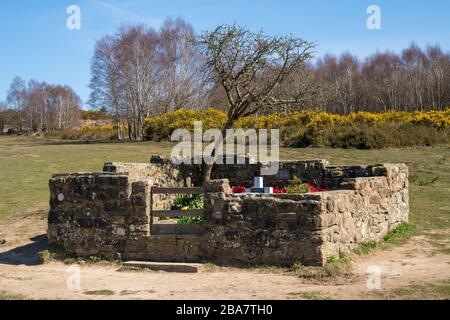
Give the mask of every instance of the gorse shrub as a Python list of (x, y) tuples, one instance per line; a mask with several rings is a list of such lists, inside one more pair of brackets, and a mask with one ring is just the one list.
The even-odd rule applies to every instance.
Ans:
[(82, 116), (83, 120), (108, 120), (112, 118), (113, 117), (104, 110), (83, 110), (82, 112)]
[(433, 127), (422, 125), (414, 125), (410, 123), (382, 123), (371, 125), (366, 123), (358, 125), (354, 124), (350, 125), (340, 124), (332, 127), (320, 128), (309, 128), (302, 132), (297, 136), (290, 138), (289, 145), (297, 147), (310, 147), (308, 146), (320, 147), (370, 149), (377, 149), (393, 147), (429, 146), (447, 143), (449, 140), (450, 129), (440, 129)]
[(115, 128), (111, 125), (99, 126), (94, 127), (85, 125), (77, 129), (65, 129), (63, 130), (50, 132), (45, 135), (50, 138), (52, 137), (59, 138), (65, 140), (78, 140), (95, 141), (99, 141), (114, 140), (116, 136), (116, 132)]
[[(280, 129), (280, 135), (281, 143), (286, 146), (303, 147), (322, 147), (345, 148), (374, 149), (390, 147), (428, 146), (449, 143), (450, 125), (450, 109), (440, 111), (424, 111), (408, 112), (390, 111), (382, 113), (356, 112), (345, 116), (309, 110), (294, 112), (286, 114), (274, 114), (262, 116), (244, 117), (235, 122), (234, 128), (251, 129)], [(214, 128), (219, 129), (223, 127), (227, 119), (226, 113), (217, 109), (209, 108), (204, 110), (196, 109), (181, 109), (161, 115), (145, 119), (145, 139), (154, 141), (169, 140), (173, 131), (177, 129), (185, 129), (193, 131), (195, 121), (201, 121), (203, 130)], [(94, 127), (84, 126), (79, 129), (71, 129), (58, 132), (63, 139), (84, 140), (110, 140), (116, 137), (114, 126), (104, 126)]]
[[(390, 111), (383, 113), (360, 112), (352, 113), (346, 116), (308, 110), (284, 114), (273, 114), (264, 116), (246, 117), (239, 119), (235, 124), (235, 128), (253, 129), (280, 129), (280, 137), (283, 144), (287, 146), (306, 147), (312, 146), (317, 147), (352, 148), (366, 149), (392, 147), (425, 146), (447, 143), (449, 139), (450, 115), (450, 109), (442, 111), (428, 111), (406, 112)], [(170, 113), (146, 119), (146, 126), (147, 140), (168, 140), (173, 130), (180, 128), (193, 130), (194, 121), (202, 121), (204, 130), (211, 128), (221, 128), (226, 121), (226, 113), (212, 108), (204, 110), (180, 110)]]
[(146, 140), (160, 141), (169, 139), (173, 131), (177, 129), (182, 129), (193, 130), (195, 121), (202, 121), (203, 130), (207, 130), (211, 128), (222, 128), (226, 122), (227, 118), (226, 114), (219, 110), (211, 108), (204, 110), (192, 110), (180, 109), (176, 111), (158, 116), (147, 118), (145, 120), (145, 124)]

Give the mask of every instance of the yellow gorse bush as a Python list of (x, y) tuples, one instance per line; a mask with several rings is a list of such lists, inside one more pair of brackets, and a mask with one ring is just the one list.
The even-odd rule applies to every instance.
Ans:
[(213, 108), (209, 108), (204, 110), (191, 110), (181, 109), (158, 116), (147, 118), (145, 120), (145, 125), (147, 133), (147, 136), (153, 136), (153, 138), (161, 138), (163, 139), (169, 137), (174, 130), (182, 128), (192, 130), (195, 121), (202, 121), (202, 125), (204, 130), (212, 128), (220, 128), (225, 124), (227, 117), (225, 113), (219, 110)]
[(409, 112), (389, 111), (384, 113), (358, 112), (352, 113), (346, 116), (309, 110), (290, 113), (288, 114), (279, 114), (264, 116), (243, 118), (238, 121), (235, 126), (245, 128), (278, 128), (294, 126), (317, 127), (331, 127), (336, 124), (357, 124), (361, 123), (370, 124), (374, 124), (390, 122), (407, 123), (417, 124), (431, 126), (438, 128), (446, 128), (450, 126), (450, 109), (442, 111), (423, 111)]
[[(442, 111), (421, 111), (411, 112), (389, 111), (383, 113), (361, 112), (357, 112), (346, 115), (340, 115), (311, 110), (306, 110), (284, 114), (273, 114), (262, 116), (254, 116), (241, 118), (235, 123), (234, 127), (247, 129), (251, 128), (262, 129), (298, 127), (318, 129), (332, 127), (338, 124), (355, 125), (361, 124), (374, 125), (382, 123), (393, 123), (421, 125), (439, 128), (446, 128), (450, 127), (450, 108)], [(214, 128), (222, 128), (226, 122), (227, 118), (227, 114), (219, 109), (212, 108), (202, 110), (198, 109), (181, 109), (161, 115), (148, 118), (145, 119), (145, 127), (148, 139), (160, 140), (169, 138), (172, 132), (176, 129), (182, 128), (192, 130), (195, 121), (202, 121), (203, 130)], [(112, 125), (106, 125), (94, 127), (85, 125), (78, 129), (82, 132), (102, 132), (113, 131), (115, 127)]]
[(114, 130), (115, 127), (113, 125), (109, 125), (95, 126), (84, 125), (80, 127), (79, 131), (83, 133), (92, 132), (97, 132), (110, 131)]

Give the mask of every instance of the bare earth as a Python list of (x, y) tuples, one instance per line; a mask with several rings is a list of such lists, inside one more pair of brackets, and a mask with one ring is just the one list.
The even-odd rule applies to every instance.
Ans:
[[(377, 250), (364, 257), (358, 257), (352, 262), (354, 276), (338, 282), (310, 282), (282, 270), (225, 268), (206, 266), (200, 273), (172, 273), (148, 271), (136, 272), (118, 271), (121, 266), (107, 263), (81, 265), (81, 287), (77, 290), (70, 290), (66, 285), (69, 275), (68, 266), (61, 262), (53, 262), (38, 266), (36, 254), (45, 247), (46, 215), (25, 215), (14, 222), (1, 222), (0, 227), (0, 239), (5, 239), (6, 243), (0, 246), (0, 294), (33, 299), (304, 299), (309, 297), (339, 299), (376, 299), (383, 296), (380, 293), (414, 284), (425, 283), (433, 283), (450, 280), (450, 255), (442, 254), (429, 244), (425, 237), (412, 238), (406, 245), (396, 247), (391, 250)], [(369, 290), (366, 285), (367, 277), (366, 271), (368, 266), (378, 266), (382, 269), (381, 290)]]

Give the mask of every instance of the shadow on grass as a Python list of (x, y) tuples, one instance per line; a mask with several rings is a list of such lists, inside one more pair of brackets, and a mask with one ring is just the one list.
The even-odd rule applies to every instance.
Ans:
[(32, 243), (9, 250), (5, 252), (0, 252), (0, 264), (15, 265), (22, 265), (33, 266), (38, 264), (38, 253), (42, 250), (47, 247), (47, 236), (48, 235), (44, 234), (31, 238)]

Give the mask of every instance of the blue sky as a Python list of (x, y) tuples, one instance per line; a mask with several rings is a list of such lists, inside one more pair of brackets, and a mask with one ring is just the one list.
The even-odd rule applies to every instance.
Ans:
[[(191, 22), (197, 32), (210, 29), (220, 24), (237, 22), (254, 30), (262, 29), (269, 34), (284, 34), (289, 33), (317, 43), (317, 55), (328, 53), (339, 54), (347, 50), (361, 57), (380, 50), (399, 51), (413, 41), (422, 46), (439, 43), (444, 50), (450, 51), (450, 1), (446, 0), (368, 0), (226, 0), (221, 1), (205, 0), (130, 0), (126, 1), (106, 0), (48, 0), (42, 1), (28, 0), (0, 1), (0, 100), (4, 100), (11, 81), (16, 75), (28, 80), (36, 79), (54, 83), (71, 85), (85, 103), (89, 96), (90, 62), (96, 41), (104, 35), (113, 32), (122, 24), (145, 23), (158, 28), (166, 17), (182, 17)], [(366, 26), (367, 15), (366, 10), (371, 3), (381, 7), (382, 30), (368, 30)], [(72, 4), (78, 5), (81, 10), (81, 30), (66, 29), (67, 7)]]

